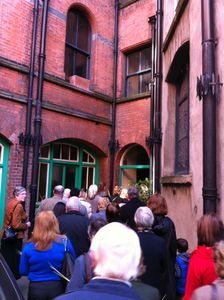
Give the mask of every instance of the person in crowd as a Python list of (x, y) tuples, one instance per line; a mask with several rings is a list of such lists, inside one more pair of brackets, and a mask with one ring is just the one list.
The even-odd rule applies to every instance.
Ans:
[(175, 226), (172, 220), (167, 216), (168, 210), (167, 204), (165, 199), (160, 193), (156, 193), (151, 195), (148, 200), (147, 205), (152, 211), (154, 215), (154, 221), (152, 229), (153, 229), (154, 233), (161, 237), (165, 240), (166, 244), (167, 267), (166, 282), (166, 299), (171, 300), (175, 299), (176, 295), (175, 271), (176, 251), (176, 233)]
[(195, 251), (192, 252), (189, 264), (187, 279), (186, 288), (183, 300), (190, 300), (193, 292), (195, 289), (205, 285), (211, 284), (217, 277), (217, 272), (216, 274), (213, 258), (213, 247), (215, 243), (223, 239), (224, 227), (223, 223), (219, 217), (213, 213), (204, 215), (199, 219), (197, 226), (197, 230), (198, 246)]
[[(34, 228), (31, 239), (28, 242), (23, 249), (20, 264), (20, 274), (23, 276), (28, 276), (29, 281), (28, 298), (30, 300), (41, 300), (52, 299), (64, 292), (63, 284), (60, 277), (51, 269), (50, 265), (51, 265), (61, 272), (64, 255), (64, 236), (60, 235), (59, 230), (58, 222), (53, 212), (51, 211), (42, 211), (36, 216)], [(69, 239), (67, 239), (67, 248), (75, 260), (75, 253), (73, 248)]]
[[(24, 202), (26, 198), (27, 194), (25, 188), (21, 186), (17, 186), (13, 192), (13, 198), (6, 207), (4, 218), (3, 226), (0, 234), (1, 240), (1, 252), (6, 261), (13, 273), (16, 279), (20, 279), (19, 270), (19, 266), (20, 254), (25, 231), (32, 225), (27, 219), (27, 215), (24, 209)], [(16, 230), (17, 234), (14, 240), (7, 240), (4, 233), (7, 226), (11, 226), (12, 229)]]
[(105, 182), (100, 182), (98, 186), (98, 190), (97, 194), (101, 197), (105, 197), (108, 198), (109, 201), (108, 190)]
[(63, 198), (62, 198), (65, 202), (70, 198), (71, 194), (71, 189), (67, 188), (65, 188), (63, 194)]
[(80, 213), (81, 204), (79, 198), (74, 196), (75, 197), (70, 197), (66, 204), (66, 212), (65, 214), (58, 217), (59, 225), (60, 230), (61, 234), (66, 234), (70, 240), (75, 250), (77, 257), (82, 254), (88, 251), (90, 245), (88, 235), (88, 231), (87, 233), (89, 222), (89, 218)]
[(90, 219), (90, 221), (93, 221), (97, 219), (102, 219), (106, 221), (106, 208), (109, 203), (107, 202), (109, 202), (108, 198), (102, 197), (101, 197), (98, 202), (97, 208), (97, 212), (93, 214), (92, 215)]
[(92, 214), (92, 209), (91, 205), (87, 200), (87, 192), (82, 188), (80, 191), (79, 195), (79, 199), (82, 205), (86, 207), (88, 218), (90, 218)]
[(110, 203), (109, 203), (106, 208), (106, 219), (108, 223), (115, 222), (120, 222), (120, 207), (118, 203), (114, 202)]
[(65, 203), (65, 201), (61, 198), (63, 198), (64, 188), (62, 185), (58, 185), (54, 187), (53, 192), (53, 197), (42, 200), (38, 209), (38, 212), (49, 210), (53, 211), (54, 207), (56, 203), (61, 202)]
[(91, 205), (92, 211), (93, 214), (97, 212), (97, 208), (98, 202), (101, 197), (101, 196), (97, 194), (98, 190), (98, 186), (94, 184), (92, 185), (90, 185), (88, 191), (88, 200)]
[(144, 206), (145, 207), (140, 207), (136, 210), (134, 218), (136, 225), (137, 231), (140, 241), (143, 257), (143, 263), (146, 268), (145, 272), (140, 277), (141, 281), (158, 289), (160, 292), (161, 299), (165, 294), (165, 285), (166, 263), (166, 247), (164, 239), (156, 235), (152, 231), (152, 225), (154, 221), (154, 217), (152, 211), (148, 207)]
[(177, 240), (177, 249), (178, 253), (176, 257), (175, 271), (176, 283), (176, 290), (177, 300), (182, 300), (183, 296), (185, 292), (186, 282), (188, 269), (190, 257), (190, 253), (186, 252), (188, 251), (188, 243), (186, 239), (180, 238), (178, 239)]
[(119, 203), (120, 206), (124, 206), (123, 205), (128, 202), (128, 189), (126, 188), (122, 188), (120, 195), (121, 200), (122, 199), (121, 203)]
[(116, 185), (113, 190), (113, 194), (111, 198), (111, 201), (115, 203), (119, 203), (118, 204), (123, 202), (122, 200), (124, 199), (120, 198), (121, 188), (120, 186)]
[(133, 186), (128, 189), (128, 203), (127, 203), (121, 207), (120, 212), (121, 222), (126, 224), (133, 229), (135, 229), (135, 225), (134, 216), (137, 209), (142, 206), (145, 206), (145, 203), (140, 200), (139, 197), (139, 193), (137, 188)]
[(215, 265), (216, 272), (218, 276), (218, 280), (217, 278), (212, 284), (203, 286), (204, 287), (197, 288), (194, 292), (191, 299), (194, 300), (202, 300), (200, 299), (207, 300), (220, 300), (224, 298), (224, 240), (221, 241), (215, 244), (213, 253), (213, 257)]
[(62, 215), (65, 214), (66, 210), (66, 204), (62, 202), (57, 202), (59, 203), (56, 203), (53, 209), (53, 211), (55, 215), (57, 218)]
[[(91, 257), (91, 251), (90, 251), (86, 253), (82, 255), (81, 255), (76, 259), (72, 275), (71, 276), (70, 281), (67, 286), (66, 288), (66, 292), (71, 292), (83, 287), (85, 285), (84, 284), (88, 283), (93, 276), (92, 262)], [(90, 243), (98, 230), (107, 224), (105, 220), (99, 218), (90, 222), (90, 224), (88, 228), (88, 233), (90, 241)]]
[[(80, 299), (85, 300), (93, 299), (98, 300), (102, 299), (113, 300), (139, 300), (141, 299), (135, 292), (129, 282), (130, 279), (138, 276), (141, 256), (141, 250), (139, 240), (137, 234), (132, 230), (121, 223), (113, 222), (102, 227), (95, 235), (91, 244), (91, 253), (94, 264), (94, 273), (97, 277), (92, 278), (84, 287), (76, 291), (58, 297), (54, 300), (73, 300)], [(149, 299), (154, 300), (154, 297)]]
[[(72, 188), (70, 193), (71, 197), (79, 197), (80, 191), (79, 189), (75, 187), (76, 188)], [(82, 205), (81, 201), (80, 200), (81, 205), (79, 210), (81, 214), (87, 217), (88, 217), (88, 214), (87, 209), (85, 205)]]

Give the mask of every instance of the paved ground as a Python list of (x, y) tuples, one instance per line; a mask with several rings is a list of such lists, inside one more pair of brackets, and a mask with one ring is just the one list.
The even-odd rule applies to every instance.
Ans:
[(24, 296), (25, 300), (27, 300), (28, 288), (29, 281), (28, 281), (27, 277), (24, 276), (22, 277), (21, 278), (17, 280), (18, 285), (22, 292)]

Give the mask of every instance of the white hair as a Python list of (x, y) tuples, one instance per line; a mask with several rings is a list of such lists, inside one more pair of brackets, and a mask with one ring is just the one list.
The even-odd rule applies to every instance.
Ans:
[(103, 227), (97, 232), (92, 241), (90, 249), (93, 251), (93, 255), (96, 265), (94, 270), (95, 274), (102, 277), (119, 279), (124, 280), (129, 280), (138, 276), (141, 254), (141, 249), (139, 239), (137, 235), (133, 230), (122, 224), (117, 222), (113, 222)]
[(134, 220), (136, 224), (137, 228), (151, 228), (154, 221), (154, 217), (152, 212), (151, 209), (146, 206), (142, 206), (144, 207), (139, 207), (136, 211), (134, 216)]
[(88, 191), (88, 196), (90, 199), (94, 198), (94, 197), (97, 193), (98, 189), (97, 185), (93, 184), (94, 185), (90, 185)]
[(71, 189), (67, 188), (64, 190), (63, 197), (67, 198), (71, 197), (70, 196)]
[(66, 205), (66, 211), (77, 210), (75, 211), (80, 211), (81, 203), (78, 197), (74, 196), (72, 197), (71, 197), (67, 200)]

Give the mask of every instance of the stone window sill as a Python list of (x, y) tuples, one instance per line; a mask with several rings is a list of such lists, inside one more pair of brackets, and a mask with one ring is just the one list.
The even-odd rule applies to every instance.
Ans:
[(89, 90), (90, 82), (90, 80), (76, 75), (71, 76), (69, 77), (69, 81), (72, 85), (76, 86), (85, 90)]
[(191, 186), (192, 184), (192, 175), (190, 174), (186, 174), (188, 175), (177, 175), (165, 176), (161, 177), (161, 184), (164, 186)]

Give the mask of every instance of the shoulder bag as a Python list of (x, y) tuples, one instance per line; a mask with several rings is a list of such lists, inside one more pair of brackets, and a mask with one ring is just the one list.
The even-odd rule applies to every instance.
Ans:
[(10, 214), (10, 218), (9, 223), (5, 229), (4, 232), (3, 237), (2, 239), (7, 241), (10, 242), (15, 241), (17, 237), (17, 231), (11, 227), (11, 225), (13, 214), (18, 204), (18, 202), (14, 207)]
[(62, 276), (62, 280), (64, 283), (66, 285), (68, 281), (70, 280), (73, 269), (74, 263), (74, 259), (73, 257), (67, 248), (67, 237), (65, 237), (64, 239), (63, 237), (64, 247), (64, 259), (62, 265), (62, 269), (61, 274), (62, 272), (63, 276), (67, 278), (68, 280), (65, 280)]

